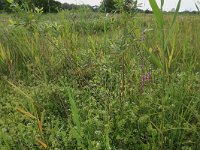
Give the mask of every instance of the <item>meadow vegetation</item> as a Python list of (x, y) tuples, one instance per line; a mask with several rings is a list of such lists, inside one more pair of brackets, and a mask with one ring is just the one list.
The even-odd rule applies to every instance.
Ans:
[(41, 149), (64, 150), (69, 149), (112, 150), (200, 150), (200, 144), (200, 58), (200, 47), (199, 43), (200, 37), (200, 15), (180, 15), (166, 14), (162, 15), (153, 3), (156, 18), (152, 15), (122, 12), (108, 15), (85, 9), (66, 11), (62, 11), (57, 14), (42, 14), (42, 10), (38, 9), (33, 12), (20, 12), (12, 14), (0, 14), (0, 149)]

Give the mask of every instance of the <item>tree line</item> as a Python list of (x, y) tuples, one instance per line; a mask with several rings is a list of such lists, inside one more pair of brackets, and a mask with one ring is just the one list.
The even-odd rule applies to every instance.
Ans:
[[(63, 4), (55, 0), (13, 0), (13, 4), (11, 6), (9, 2), (11, 0), (0, 0), (0, 12), (11, 12), (14, 10), (10, 7), (16, 5), (20, 6), (20, 9), (27, 9), (31, 10), (35, 8), (35, 7), (39, 8), (43, 8), (43, 12), (46, 13), (53, 13), (58, 12), (61, 10), (72, 10), (84, 8), (85, 9), (89, 9), (93, 11), (108, 12), (108, 13), (113, 12), (126, 11), (131, 12), (135, 12), (152, 13), (152, 11), (148, 10), (143, 10), (138, 8), (138, 1), (136, 0), (102, 0), (100, 6), (80, 5), (64, 3)], [(191, 12), (187, 11), (182, 12), (185, 13), (198, 13), (195, 11)]]
[[(126, 11), (130, 11), (133, 7), (132, 6), (138, 1), (130, 0), (104, 0), (102, 1), (100, 6), (81, 5), (77, 5), (73, 4), (63, 3), (63, 4), (55, 0), (14, 0), (13, 5), (17, 4), (23, 9), (28, 9), (26, 8), (32, 9), (36, 7), (41, 8), (43, 8), (43, 10), (45, 13), (50, 12), (57, 12), (64, 9), (70, 10), (74, 9), (87, 8), (92, 10), (95, 11), (109, 12), (116, 11), (120, 9), (122, 9)], [(9, 0), (0, 0), (0, 11), (3, 12), (11, 12), (12, 10), (10, 6)]]
[(10, 9), (15, 6), (19, 6), (22, 9), (28, 9), (30, 10), (36, 7), (39, 8), (43, 8), (43, 11), (46, 12), (57, 12), (62, 8), (62, 4), (60, 2), (53, 0), (14, 0), (12, 4), (9, 3), (9, 0), (0, 0), (0, 11), (3, 12), (1, 11), (7, 12), (11, 12), (14, 10)]

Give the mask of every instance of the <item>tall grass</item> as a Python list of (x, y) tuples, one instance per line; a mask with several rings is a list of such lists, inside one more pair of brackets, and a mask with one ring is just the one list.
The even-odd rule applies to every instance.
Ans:
[[(199, 149), (200, 132), (199, 127), (200, 120), (199, 113), (199, 92), (200, 87), (199, 76), (199, 38), (200, 32), (199, 17), (194, 15), (178, 15), (181, 0), (179, 1), (175, 14), (163, 14), (162, 9), (164, 1), (158, 6), (155, 0), (150, 0), (156, 20), (150, 15), (138, 14), (134, 16), (123, 12), (107, 16), (103, 13), (95, 13), (87, 10), (75, 11), (66, 11), (55, 14), (44, 14), (35, 22), (31, 19), (29, 26), (23, 24), (26, 15), (17, 19), (13, 17), (21, 14), (0, 15), (0, 21), (10, 18), (0, 30), (0, 73), (1, 77), (0, 84), (0, 129), (0, 147), (11, 149), (36, 149), (40, 148), (59, 149), (167, 149)], [(146, 78), (148, 73), (151, 73), (151, 78), (145, 81), (141, 91), (141, 76)]]

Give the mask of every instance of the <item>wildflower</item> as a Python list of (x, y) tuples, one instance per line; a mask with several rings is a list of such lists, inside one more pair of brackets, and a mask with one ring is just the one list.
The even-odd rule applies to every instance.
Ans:
[(148, 73), (142, 75), (141, 80), (141, 90), (144, 91), (144, 88), (146, 84), (151, 82), (152, 80), (152, 72), (150, 68), (148, 72)]

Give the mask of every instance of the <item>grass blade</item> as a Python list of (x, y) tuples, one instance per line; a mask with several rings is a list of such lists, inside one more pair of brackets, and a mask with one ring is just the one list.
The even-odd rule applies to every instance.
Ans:
[[(2, 139), (2, 142), (4, 142), (7, 149), (7, 150), (11, 150), (11, 148), (7, 138), (7, 136), (1, 129), (0, 132), (0, 140), (1, 138), (0, 143)], [(0, 146), (1, 146), (1, 145), (0, 144)]]
[[(155, 0), (149, 0), (149, 2), (153, 11), (154, 14), (156, 18), (156, 20), (160, 28), (162, 29), (164, 25), (164, 22), (162, 13)], [(162, 2), (163, 4), (165, 3), (163, 2)]]
[(45, 149), (49, 148), (48, 147), (48, 145), (42, 141), (38, 139), (37, 140), (36, 139), (37, 143)]
[(195, 5), (199, 13), (200, 9), (199, 6), (195, 3)]
[(77, 128), (78, 129), (74, 132), (78, 133), (76, 135), (76, 139), (79, 146), (83, 148), (81, 136), (81, 123), (79, 113), (78, 108), (74, 99), (72, 95), (72, 93), (69, 87), (67, 85), (67, 90), (70, 106), (70, 107), (72, 114), (72, 118), (73, 122)]
[(70, 87), (67, 87), (67, 91), (69, 99), (70, 105), (70, 106), (72, 113), (73, 116), (72, 116), (74, 124), (77, 126), (78, 131), (82, 130), (81, 129), (80, 117), (79, 114), (78, 109), (76, 105), (76, 103), (73, 97), (72, 96), (71, 92), (69, 88)]
[(159, 57), (157, 57), (151, 52), (149, 52), (151, 51), (146, 48), (144, 48), (147, 53), (150, 57), (150, 59), (152, 62), (153, 64), (154, 62), (154, 66), (155, 65), (160, 69), (162, 70), (163, 68), (163, 66), (161, 62), (158, 58)]
[(176, 10), (174, 14), (172, 22), (170, 28), (168, 36), (165, 42), (165, 46), (164, 48), (166, 51), (167, 45), (168, 43), (172, 33), (173, 33), (174, 29), (174, 25), (178, 15), (178, 11), (179, 12), (182, 0), (179, 0), (177, 5)]
[(179, 12), (182, 0), (179, 0), (177, 5), (176, 10), (174, 14), (172, 23), (171, 24), (171, 28), (173, 26), (176, 20), (178, 13)]
[(31, 113), (24, 110), (18, 107), (19, 108), (16, 108), (17, 111), (21, 113), (27, 117), (31, 118), (32, 119), (36, 119), (36, 117), (31, 114)]
[(164, 0), (161, 0), (161, 10), (163, 10), (164, 2)]

